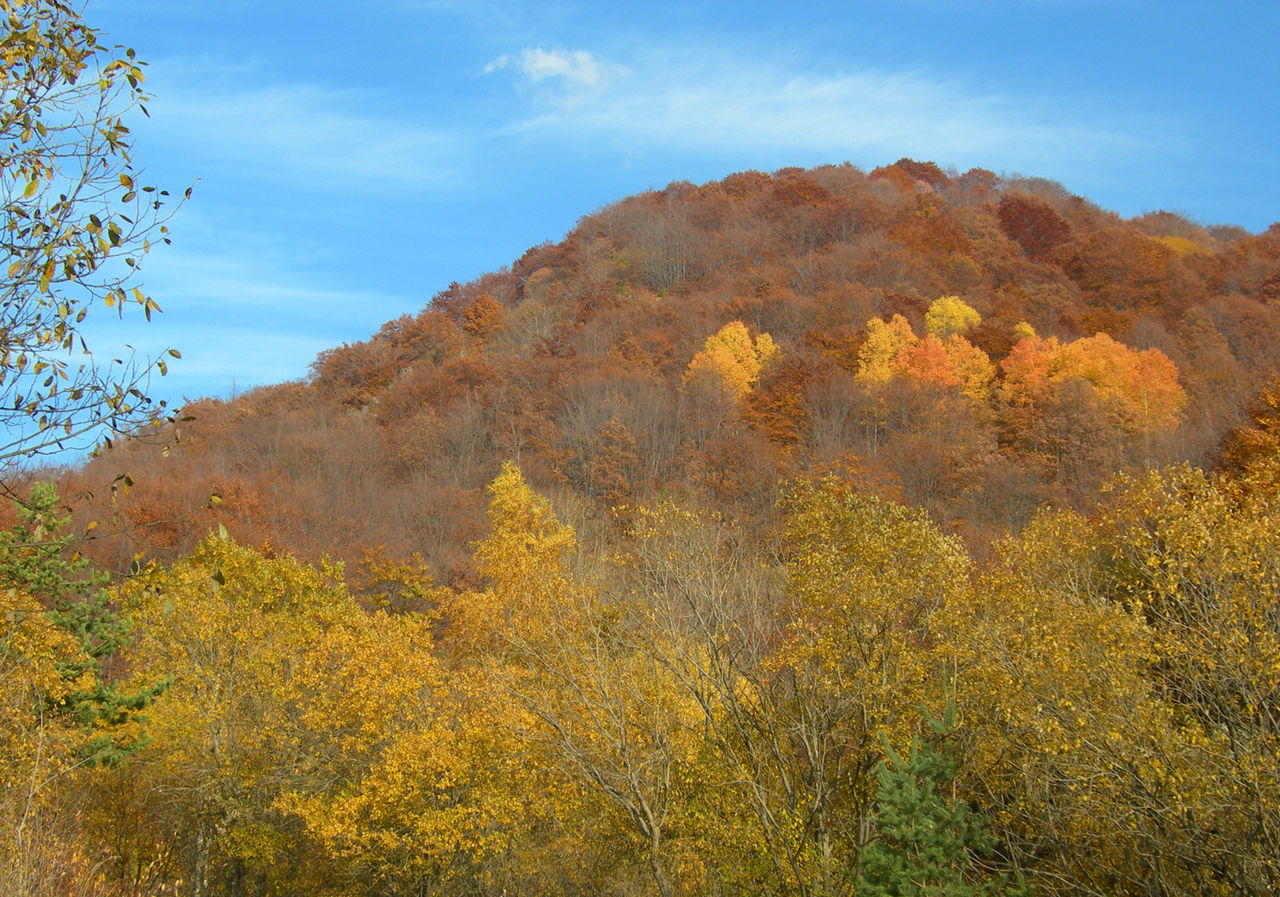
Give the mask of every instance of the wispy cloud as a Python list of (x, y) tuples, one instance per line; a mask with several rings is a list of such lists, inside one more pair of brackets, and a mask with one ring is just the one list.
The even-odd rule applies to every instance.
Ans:
[(525, 49), (515, 55), (503, 55), (487, 65), (483, 72), (490, 73), (506, 69), (516, 72), (518, 79), (526, 83), (557, 81), (567, 90), (604, 87), (610, 80), (627, 75), (626, 68), (602, 60), (587, 51), (556, 49), (550, 51), (538, 47)]
[(528, 49), (493, 62), (487, 72), (512, 71), (518, 88), (534, 82), (544, 89), (528, 94), (529, 107), (512, 128), (520, 132), (609, 140), (631, 147), (656, 147), (709, 152), (788, 152), (808, 158), (895, 157), (906, 154), (978, 164), (1034, 167), (1047, 161), (1130, 151), (1138, 147), (1140, 129), (1118, 126), (1115, 119), (1067, 98), (1019, 97), (1008, 93), (980, 90), (962, 81), (922, 71), (847, 70), (822, 72), (795, 60), (750, 58), (703, 47), (641, 53), (624, 66), (582, 51)]
[(155, 395), (173, 404), (198, 395), (303, 377), (318, 353), (350, 339), (364, 338), (408, 303), (403, 298), (330, 281), (286, 249), (259, 241), (227, 228), (236, 237), (226, 246), (192, 250), (177, 246), (167, 247), (147, 262), (146, 290), (157, 298), (165, 311), (145, 323), (139, 310), (127, 307), (122, 318), (110, 313), (92, 313), (82, 328), (95, 357), (110, 358), (134, 351), (139, 359), (155, 359), (172, 347), (181, 351), (181, 359), (168, 361), (169, 376), (153, 381)]
[(298, 248), (276, 249), (230, 228), (229, 247), (188, 250), (180, 246), (166, 247), (161, 255), (149, 260), (145, 274), (150, 289), (158, 295), (172, 296), (184, 312), (213, 312), (225, 318), (246, 318), (246, 326), (287, 313), (296, 326), (305, 327), (309, 321), (320, 327), (339, 321), (346, 323), (367, 316), (374, 327), (382, 323), (379, 309), (388, 299), (370, 291), (343, 289), (325, 281), (323, 270), (309, 274), (307, 269), (315, 267)]
[(197, 159), (208, 159), (220, 165), (240, 166), (240, 173), (256, 178), (324, 183), (329, 189), (430, 188), (448, 184), (464, 154), (454, 133), (410, 118), (389, 99), (368, 92), (333, 88), (311, 83), (264, 82), (260, 73), (214, 65), (161, 61), (153, 64), (149, 83), (159, 96), (151, 105), (150, 140), (161, 140)]

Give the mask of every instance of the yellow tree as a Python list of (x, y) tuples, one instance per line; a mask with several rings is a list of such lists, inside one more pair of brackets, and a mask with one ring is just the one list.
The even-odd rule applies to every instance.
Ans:
[(739, 400), (745, 397), (757, 383), (761, 372), (777, 355), (779, 350), (768, 333), (762, 333), (753, 340), (744, 324), (733, 320), (707, 339), (702, 350), (694, 355), (683, 376), (682, 384), (685, 389), (695, 383), (708, 383), (717, 387), (727, 395)]
[(361, 882), (360, 894), (501, 892), (504, 882), (494, 864), (516, 836), (527, 837), (534, 782), (523, 768), (513, 732), (473, 670), (454, 668), (440, 660), (435, 650), (434, 619), (411, 614), (391, 616), (378, 612), (362, 628), (331, 628), (307, 651), (307, 661), (290, 680), (288, 691), (293, 712), (290, 741), (297, 746), (291, 790), (279, 798), (277, 806), (300, 817), (336, 868), (336, 878)]
[(608, 600), (570, 574), (570, 555), (576, 546), (573, 530), (557, 521), (547, 501), (529, 488), (515, 464), (507, 463), (489, 488), (491, 534), (476, 546), (476, 564), (491, 585), (482, 593), (462, 593), (449, 605), (448, 614), (461, 650), (477, 655), (508, 708), (508, 724), (524, 739), (526, 761), (552, 771), (611, 814), (615, 825), (639, 851), (657, 894), (668, 897), (676, 891), (676, 871), (671, 842), (681, 796), (682, 766), (694, 751), (687, 716), (662, 670), (640, 646), (635, 635), (637, 609), (620, 600)]
[(86, 880), (93, 851), (74, 841), (84, 833), (67, 827), (68, 803), (81, 761), (75, 754), (76, 738), (68, 719), (57, 710), (91, 682), (68, 680), (64, 674), (69, 667), (89, 668), (88, 659), (75, 637), (49, 620), (46, 608), (25, 592), (10, 588), (0, 590), (0, 890), (15, 897), (51, 893), (55, 887), (73, 887), (77, 879)]
[(972, 604), (948, 618), (960, 707), (966, 721), (969, 761), (961, 780), (978, 802), (992, 808), (998, 834), (1045, 892), (1064, 892), (1063, 881), (1115, 894), (1184, 893), (1204, 895), (1273, 893), (1280, 879), (1275, 832), (1280, 831), (1280, 708), (1275, 672), (1280, 666), (1280, 631), (1274, 611), (1280, 599), (1280, 546), (1274, 489), (1251, 492), (1183, 466), (1116, 483), (1110, 498), (1092, 519), (1070, 512), (1043, 512), (1019, 538), (1002, 547), (1002, 562), (982, 581)]
[[(960, 601), (968, 594), (969, 558), (956, 539), (943, 535), (925, 514), (861, 493), (840, 479), (797, 483), (785, 501), (788, 592), (793, 603), (785, 636), (769, 664), (796, 682), (799, 705), (792, 711), (797, 721), (828, 715), (836, 725), (808, 749), (823, 748), (805, 759), (812, 766), (832, 764), (824, 787), (833, 793), (813, 795), (815, 809), (809, 823), (818, 872), (816, 893), (834, 893), (836, 870), (852, 868), (874, 795), (874, 768), (882, 757), (884, 735), (904, 748), (920, 718), (920, 706), (938, 706), (939, 661), (933, 654), (935, 615), (948, 604)], [(853, 826), (842, 832), (836, 821), (846, 817)], [(825, 820), (817, 807), (828, 808)]]
[[(1107, 587), (1113, 599), (1141, 618), (1151, 630), (1154, 659), (1150, 675), (1155, 690), (1172, 711), (1182, 737), (1197, 749), (1194, 762), (1174, 771), (1181, 776), (1178, 809), (1184, 838), (1161, 844), (1169, 863), (1190, 879), (1196, 867), (1213, 867), (1222, 893), (1272, 894), (1280, 885), (1280, 668), (1280, 506), (1274, 480), (1214, 482), (1197, 470), (1180, 466), (1124, 484), (1098, 523)], [(1153, 808), (1144, 808), (1148, 826), (1161, 825)]]
[(963, 337), (954, 334), (946, 339), (945, 347), (949, 358), (961, 382), (961, 392), (972, 401), (982, 403), (988, 398), (995, 375), (995, 367), (987, 354)]
[(166, 568), (154, 564), (121, 585), (118, 599), (137, 624), (138, 638), (129, 658), (135, 675), (146, 681), (168, 674), (172, 684), (150, 709), (149, 742), (119, 787), (144, 792), (147, 816), (168, 827), (174, 857), (193, 897), (257, 882), (259, 888), (301, 872), (301, 825), (290, 820), (276, 802), (304, 770), (296, 726), (297, 709), (288, 698), (292, 682), (307, 665), (310, 648), (333, 629), (359, 631), (364, 619), (333, 568), (314, 569), (293, 559), (242, 547), (222, 535), (207, 538), (190, 556)]
[(924, 321), (927, 334), (943, 340), (954, 334), (962, 334), (981, 324), (981, 317), (977, 311), (956, 296), (943, 296), (933, 302), (926, 312)]
[(917, 342), (917, 337), (906, 319), (900, 315), (895, 315), (888, 323), (876, 317), (867, 321), (865, 340), (858, 354), (858, 364), (855, 376), (861, 382), (874, 384), (888, 382), (894, 374), (893, 363), (901, 351)]
[(573, 530), (556, 519), (549, 502), (527, 485), (518, 466), (507, 461), (487, 488), (491, 498), (487, 513), (491, 533), (474, 547), (477, 570), (493, 585), (482, 591), (468, 591), (450, 601), (447, 608), (450, 638), (456, 652), (475, 653), (501, 649), (508, 631), (518, 630), (545, 618), (547, 609), (567, 587), (567, 561), (577, 544)]
[(949, 678), (958, 712), (963, 761), (956, 784), (971, 803), (989, 812), (1008, 861), (1025, 872), (1041, 893), (1073, 893), (1073, 881), (1097, 891), (1126, 893), (1118, 880), (1135, 870), (1132, 863), (1141, 854), (1142, 840), (1132, 828), (1127, 795), (1160, 786), (1154, 763), (1170, 752), (1168, 719), (1141, 674), (1151, 657), (1148, 636), (1139, 620), (1104, 598), (1089, 521), (1071, 511), (1040, 515), (1017, 540), (1003, 544), (1000, 559), (978, 581), (969, 600), (952, 605), (939, 619), (940, 636), (951, 665)]
[(728, 888), (761, 891), (791, 891), (797, 878), (803, 879), (805, 863), (797, 834), (804, 798), (802, 761), (793, 755), (782, 714), (774, 712), (775, 698), (762, 663), (780, 633), (781, 575), (776, 566), (758, 563), (733, 522), (665, 500), (633, 509), (628, 521), (626, 550), (617, 558), (623, 588), (647, 613), (642, 635), (648, 652), (695, 707), (703, 744), (698, 764), (689, 771), (701, 785), (690, 809), (697, 817), (707, 876)]
[(986, 354), (960, 335), (982, 321), (975, 310), (956, 297), (943, 297), (931, 304), (925, 319), (926, 335), (918, 338), (904, 317), (896, 314), (888, 323), (875, 317), (867, 322), (865, 341), (860, 349), (856, 379), (867, 384), (885, 384), (898, 375), (916, 382), (948, 389), (959, 387), (962, 393), (974, 403), (981, 404), (987, 399), (996, 369)]
[(747, 874), (762, 891), (807, 895), (847, 894), (860, 842), (864, 841), (875, 784), (872, 771), (882, 757), (881, 732), (894, 733), (903, 745), (936, 678), (931, 651), (931, 618), (940, 606), (965, 588), (968, 564), (959, 546), (936, 530), (922, 514), (860, 494), (842, 482), (830, 479), (796, 484), (786, 499), (785, 570), (754, 557), (728, 522), (667, 503), (639, 509), (631, 522), (628, 562), (635, 587), (651, 610), (651, 649), (699, 707), (706, 744), (705, 779), (717, 792), (721, 813), (707, 838), (723, 881)]
[[(509, 726), (472, 668), (456, 669), (440, 661), (435, 644), (436, 619), (430, 615), (366, 613), (358, 608), (333, 567), (314, 568), (214, 536), (188, 558), (168, 568), (153, 567), (124, 586), (121, 598), (139, 622), (140, 638), (131, 660), (140, 672), (169, 670), (173, 684), (152, 711), (151, 743), (119, 777), (116, 794), (106, 795), (104, 817), (135, 839), (117, 850), (135, 869), (171, 864), (160, 880), (172, 888), (180, 878), (193, 896), (230, 890), (277, 894), (392, 894), (502, 891), (494, 865), (529, 812), (531, 789)], [(412, 591), (425, 604), (442, 599), (411, 566), (378, 566), (379, 587)], [(143, 822), (121, 817), (132, 809)]]
[(99, 302), (123, 314), (124, 305), (137, 305), (148, 320), (158, 306), (135, 282), (143, 258), (154, 242), (167, 241), (163, 192), (137, 182), (131, 158), (132, 138), (126, 119), (144, 109), (143, 66), (132, 49), (108, 48), (81, 15), (82, 4), (51, 0), (0, 3), (0, 229), (4, 234), (5, 267), (0, 275), (0, 418), (5, 436), (0, 437), (0, 460), (7, 463), (32, 454), (92, 442), (103, 428), (112, 429), (156, 415), (163, 406), (145, 397), (146, 382), (152, 373), (165, 374), (165, 361), (103, 364), (84, 353), (84, 319)]

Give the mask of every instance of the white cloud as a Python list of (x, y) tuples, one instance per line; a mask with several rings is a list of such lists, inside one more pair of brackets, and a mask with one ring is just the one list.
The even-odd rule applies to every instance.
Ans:
[(525, 49), (515, 56), (505, 55), (488, 64), (484, 69), (485, 74), (506, 69), (514, 70), (521, 81), (529, 83), (557, 80), (568, 89), (601, 88), (616, 77), (626, 75), (628, 71), (624, 67), (600, 60), (587, 51), (555, 49), (549, 51), (537, 47)]
[[(804, 158), (847, 159), (859, 156), (890, 160), (904, 155), (992, 167), (1041, 169), (1048, 164), (1135, 150), (1140, 142), (1128, 135), (1146, 130), (1131, 122), (1118, 127), (1113, 118), (1067, 98), (1019, 98), (1004, 92), (982, 91), (957, 79), (920, 71), (814, 71), (796, 61), (751, 58), (701, 47), (641, 54), (625, 68), (582, 51), (547, 53), (537, 48), (495, 61), (488, 70), (512, 69), (518, 85), (541, 82), (549, 88), (530, 95), (530, 113), (512, 125), (513, 131), (614, 141), (628, 148), (656, 147), (721, 154), (788, 153)], [(606, 78), (593, 72), (628, 71), (630, 78)]]

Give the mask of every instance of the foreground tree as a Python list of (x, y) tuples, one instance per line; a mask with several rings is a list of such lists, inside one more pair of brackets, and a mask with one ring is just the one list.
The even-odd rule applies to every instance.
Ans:
[(629, 526), (626, 564), (639, 603), (648, 608), (648, 649), (695, 710), (704, 745), (697, 773), (701, 787), (714, 796), (715, 812), (702, 836), (715, 879), (730, 890), (815, 897), (847, 897), (860, 846), (868, 837), (876, 767), (884, 755), (880, 735), (905, 745), (918, 719), (916, 707), (935, 698), (932, 617), (944, 603), (964, 595), (969, 566), (957, 543), (941, 534), (922, 514), (861, 494), (839, 479), (823, 479), (794, 483), (782, 505), (787, 520), (779, 549), (786, 566), (767, 562), (744, 544), (742, 532), (719, 518), (665, 502), (637, 509)]
[(67, 668), (89, 662), (73, 637), (51, 622), (37, 599), (15, 588), (0, 588), (0, 892), (17, 897), (44, 894), (74, 878), (82, 869), (85, 856), (74, 843), (76, 833), (68, 825), (68, 786), (79, 765), (74, 754), (71, 727), (66, 717), (55, 712), (77, 688), (62, 675)]
[(137, 303), (147, 319), (159, 306), (135, 284), (139, 263), (155, 239), (167, 241), (165, 192), (136, 182), (127, 114), (144, 109), (143, 70), (132, 49), (104, 47), (97, 31), (82, 20), (78, 5), (60, 0), (2, 0), (0, 34), (0, 247), (5, 251), (0, 286), (0, 463), (8, 466), (36, 454), (84, 446), (104, 430), (116, 431), (158, 415), (164, 406), (145, 395), (150, 375), (166, 373), (164, 360), (113, 359), (108, 365), (90, 358), (81, 327), (92, 306), (102, 303), (122, 314), (124, 305)]
[(302, 825), (277, 803), (285, 792), (308, 784), (325, 752), (303, 741), (295, 699), (317, 648), (368, 625), (333, 567), (313, 568), (291, 559), (242, 547), (224, 536), (213, 535), (185, 559), (167, 568), (153, 564), (122, 585), (118, 597), (140, 630), (128, 656), (135, 677), (145, 683), (168, 673), (173, 682), (150, 710), (149, 743), (122, 777), (115, 798), (133, 793), (141, 802), (141, 818), (120, 821), (160, 827), (161, 855), (140, 857), (140, 862), (165, 862), (174, 876), (188, 882), (190, 894), (263, 892), (316, 870), (313, 862), (304, 868)]
[(1276, 620), (1280, 523), (1273, 481), (1214, 480), (1187, 466), (1114, 481), (1112, 495), (1090, 518), (1068, 510), (1043, 511), (1020, 536), (999, 546), (1000, 560), (986, 571), (970, 603), (947, 615), (965, 758), (957, 780), (971, 799), (989, 810), (1002, 853), (1044, 894), (1126, 894), (1258, 895), (1275, 893), (1280, 879), (1280, 736), (1275, 670), (1280, 668), (1280, 639)]
[[(872, 824), (877, 836), (860, 854), (857, 893), (866, 897), (994, 897), (1026, 893), (1019, 887), (1007, 888), (1002, 876), (991, 876), (980, 867), (979, 857), (990, 856), (995, 844), (984, 815), (973, 811), (964, 801), (943, 792), (953, 784), (956, 763), (934, 744), (916, 739), (905, 757), (887, 747), (889, 761), (877, 767), (878, 786)], [(928, 719), (935, 734), (945, 737), (954, 727), (953, 707), (942, 721)]]
[(0, 533), (0, 706), (1, 787), (9, 796), (0, 802), (0, 892), (17, 895), (38, 894), (50, 888), (67, 887), (100, 858), (96, 847), (84, 841), (81, 823), (85, 787), (102, 767), (115, 766), (143, 743), (138, 714), (164, 686), (163, 679), (133, 690), (120, 687), (109, 671), (130, 632), (129, 623), (111, 605), (103, 580), (74, 549), (53, 483), (37, 483), (17, 507), (18, 523)]
[(87, 560), (72, 549), (74, 538), (66, 531), (70, 518), (61, 514), (56, 489), (52, 483), (37, 483), (18, 506), (19, 523), (12, 530), (0, 531), (0, 587), (21, 591), (39, 601), (51, 623), (68, 633), (81, 647), (81, 660), (60, 663), (59, 671), (68, 689), (58, 705), (59, 714), (69, 719), (80, 734), (74, 751), (88, 765), (114, 765), (137, 746), (139, 733), (132, 719), (164, 685), (162, 681), (129, 693), (103, 673), (130, 636), (130, 623), (112, 608), (106, 586), (107, 575), (93, 570)]
[[(485, 894), (524, 890), (518, 880), (508, 881), (502, 856), (512, 842), (527, 843), (531, 806), (546, 797), (515, 749), (516, 737), (474, 670), (451, 668), (434, 653), (433, 618), (408, 613), (392, 617), (379, 612), (353, 627), (330, 628), (311, 647), (286, 692), (295, 711), (284, 737), (299, 745), (290, 758), (293, 786), (277, 805), (300, 818), (335, 870), (325, 881), (347, 880), (343, 895)], [(318, 893), (318, 884), (294, 879), (294, 893)]]
[(615, 595), (612, 600), (570, 574), (569, 559), (578, 546), (572, 529), (557, 520), (547, 501), (528, 486), (518, 468), (509, 462), (489, 487), (492, 534), (477, 545), (477, 566), (492, 586), (484, 592), (458, 595), (451, 616), (463, 651), (468, 636), (485, 649), (486, 670), (497, 701), (507, 705), (507, 724), (523, 740), (526, 762), (546, 770), (564, 801), (590, 808), (619, 833), (620, 860), (629, 848), (646, 871), (659, 897), (671, 897), (676, 892), (675, 855), (685, 771), (697, 753), (693, 707), (682, 699), (666, 668), (643, 648), (641, 629), (647, 610)]

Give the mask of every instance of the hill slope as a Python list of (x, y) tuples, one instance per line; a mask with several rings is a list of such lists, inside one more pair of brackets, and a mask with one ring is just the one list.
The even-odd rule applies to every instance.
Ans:
[[(316, 359), (310, 379), (192, 405), (181, 431), (117, 446), (68, 476), (65, 489), (94, 491), (83, 513), (101, 515), (110, 494), (101, 485), (127, 469), (135, 486), (114, 505), (135, 535), (98, 544), (102, 559), (122, 568), (139, 552), (167, 559), (183, 554), (220, 521), (242, 542), (266, 542), (312, 559), (323, 554), (354, 561), (378, 547), (390, 559), (421, 553), (439, 579), (471, 578), (468, 545), (482, 534), (485, 483), (511, 458), (581, 531), (606, 540), (620, 507), (672, 490), (741, 519), (763, 537), (772, 524), (778, 484), (798, 472), (835, 470), (882, 494), (921, 507), (976, 547), (1023, 525), (1045, 500), (1084, 505), (1113, 470), (1206, 458), (1280, 362), (1280, 226), (1256, 236), (1232, 227), (1204, 227), (1165, 211), (1126, 221), (1045, 180), (998, 177), (984, 169), (949, 175), (931, 164), (904, 160), (868, 174), (848, 166), (741, 173), (700, 186), (684, 183), (628, 198), (588, 215), (561, 241), (532, 248), (509, 267), (437, 293), (420, 313), (390, 322), (368, 340), (332, 349)], [(222, 504), (203, 508), (214, 491)]]

